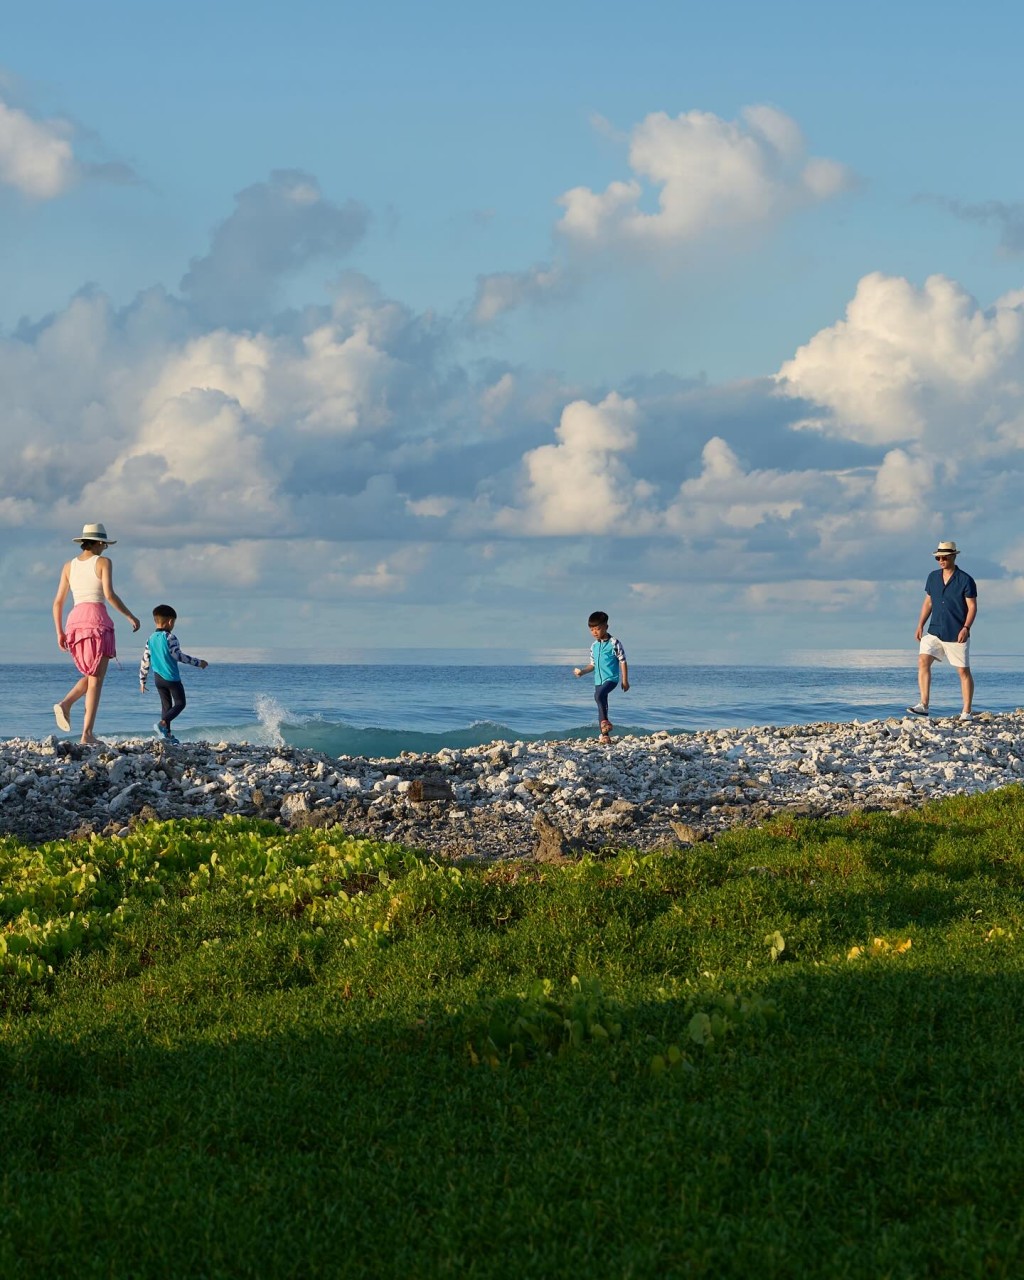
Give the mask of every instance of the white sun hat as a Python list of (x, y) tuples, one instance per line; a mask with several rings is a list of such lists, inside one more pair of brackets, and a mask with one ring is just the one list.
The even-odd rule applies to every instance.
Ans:
[(73, 542), (95, 541), (102, 542), (108, 546), (115, 545), (116, 541), (108, 538), (105, 527), (102, 523), (84, 524), (82, 534), (71, 538)]

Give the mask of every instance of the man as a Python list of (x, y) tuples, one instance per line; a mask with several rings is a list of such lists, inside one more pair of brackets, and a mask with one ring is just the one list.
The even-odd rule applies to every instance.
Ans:
[[(940, 567), (928, 574), (926, 592), (915, 636), (920, 643), (918, 670), (920, 701), (907, 709), (911, 714), (928, 717), (932, 663), (946, 660), (958, 671), (963, 695), (963, 709), (959, 718), (965, 720), (971, 719), (974, 683), (969, 664), (969, 645), (971, 629), (977, 613), (977, 588), (974, 579), (956, 565), (957, 547), (954, 541), (939, 542), (934, 556)], [(930, 616), (931, 621), (926, 635), (923, 629)]]

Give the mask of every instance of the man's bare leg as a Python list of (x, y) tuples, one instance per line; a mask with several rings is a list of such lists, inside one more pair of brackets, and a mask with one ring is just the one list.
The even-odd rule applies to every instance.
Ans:
[(970, 667), (958, 668), (962, 690), (963, 698), (963, 711), (969, 715), (972, 711), (972, 707), (974, 688), (974, 682), (972, 673)]
[(921, 705), (928, 709), (930, 698), (931, 668), (936, 659), (929, 655), (919, 654), (918, 677)]

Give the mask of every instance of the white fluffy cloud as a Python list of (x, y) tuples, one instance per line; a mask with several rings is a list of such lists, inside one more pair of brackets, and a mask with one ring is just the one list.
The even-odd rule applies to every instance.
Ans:
[(566, 405), (555, 433), (559, 443), (543, 445), (527, 453), (523, 459), (525, 478), (522, 507), (499, 513), (498, 526), (528, 536), (558, 536), (609, 533), (631, 535), (649, 520), (643, 508), (653, 489), (649, 484), (633, 479), (619, 455), (629, 452), (636, 444), (637, 403), (612, 392), (597, 405), (582, 400)]
[(677, 496), (666, 511), (666, 524), (672, 531), (686, 536), (724, 534), (734, 536), (738, 531), (751, 531), (768, 519), (787, 521), (801, 509), (810, 493), (818, 492), (829, 478), (818, 472), (748, 471), (742, 467), (736, 454), (724, 439), (712, 437), (702, 450), (702, 469), (700, 475), (682, 482)]
[(875, 475), (872, 494), (878, 526), (887, 534), (906, 534), (927, 524), (936, 467), (936, 463), (927, 457), (913, 456), (902, 449), (894, 449), (887, 452)]
[[(106, 158), (86, 159), (89, 149), (103, 156), (104, 149), (99, 139), (88, 131), (77, 128), (71, 121), (59, 118), (41, 119), (0, 96), (0, 187), (12, 188), (30, 201), (48, 201), (63, 195), (81, 181), (95, 181), (117, 184), (136, 184), (139, 180), (132, 167), (122, 161)], [(5, 89), (4, 77), (0, 72), (0, 95)], [(79, 153), (84, 145), (86, 156)]]
[(1024, 382), (1024, 289), (1002, 296), (990, 310), (983, 310), (960, 284), (941, 275), (931, 276), (920, 289), (903, 278), (872, 273), (861, 280), (842, 320), (819, 332), (782, 366), (777, 376), (781, 392), (819, 404), (824, 412), (808, 421), (810, 426), (865, 443), (887, 445), (921, 442), (957, 457), (982, 449), (1019, 448), (1024, 439), (1021, 429), (1022, 389)]
[(364, 321), (352, 327), (328, 317), (300, 337), (242, 333), (221, 329), (202, 334), (169, 351), (142, 402), (145, 415), (157, 414), (166, 403), (194, 390), (215, 390), (238, 402), (244, 411), (271, 426), (289, 426), (299, 430), (339, 436), (377, 429), (390, 421), (389, 394), (402, 378), (401, 362), (383, 346), (378, 346)]
[(58, 120), (35, 120), (23, 110), (0, 102), (0, 183), (13, 188), (31, 199), (48, 200), (63, 194), (77, 179), (79, 172), (70, 138), (70, 128), (65, 122)]
[[(798, 374), (814, 367), (824, 432), (794, 432), (790, 425), (815, 404), (808, 383), (783, 371), (776, 389), (731, 398), (689, 387), (674, 394), (660, 381), (586, 398), (508, 367), (452, 365), (445, 329), (383, 295), (361, 276), (342, 277), (330, 304), (264, 332), (204, 327), (180, 301), (154, 291), (119, 313), (100, 293), (84, 293), (37, 327), (0, 339), (0, 373), (14, 409), (0, 424), (8, 492), (0, 496), (0, 522), (15, 532), (44, 526), (57, 533), (96, 517), (155, 548), (169, 530), (225, 552), (202, 561), (213, 584), (232, 546), (338, 546), (356, 539), (393, 541), (364, 564), (348, 564), (337, 590), (370, 596), (410, 592), (418, 581), (395, 548), (489, 544), (494, 574), (512, 564), (524, 539), (631, 547), (632, 576), (658, 591), (679, 569), (673, 556), (685, 550), (708, 580), (748, 581), (759, 565), (787, 578), (829, 573), (856, 556), (943, 533), (955, 537), (1018, 506), (1021, 439), (1010, 428), (1024, 420), (1024, 378), (1013, 381), (1021, 340), (1014, 294), (985, 314), (969, 303), (939, 308), (902, 281), (890, 293), (919, 305), (874, 309), (873, 338), (921, 354), (895, 378), (890, 397), (904, 422), (907, 404), (947, 404), (949, 382), (969, 389), (981, 424), (959, 452), (931, 448), (931, 419), (922, 417), (924, 436), (895, 442), (848, 428), (839, 386), (855, 396), (864, 379), (863, 351), (887, 370), (891, 363), (869, 343), (844, 341), (845, 321), (811, 340), (786, 366)], [(943, 359), (935, 358), (937, 315), (951, 317)], [(906, 317), (928, 318), (926, 339)], [(940, 296), (966, 297), (947, 281)], [(808, 366), (807, 352), (830, 355)], [(846, 434), (861, 443), (829, 442)]]
[(70, 503), (67, 517), (88, 510), (109, 510), (120, 526), (134, 528), (155, 542), (161, 541), (161, 530), (173, 529), (178, 537), (280, 536), (289, 528), (288, 504), (279, 490), (276, 476), (266, 456), (260, 435), (236, 401), (217, 391), (192, 390), (166, 403), (141, 427), (134, 441)]
[[(739, 618), (789, 606), (815, 614), (839, 610), (863, 589), (846, 575), (917, 581), (921, 541), (948, 535), (990, 553), (991, 573), (1020, 580), (1019, 494), (1024, 474), (1024, 290), (983, 311), (957, 283), (936, 276), (921, 287), (876, 274), (862, 280), (844, 318), (811, 337), (771, 379), (716, 389), (662, 375), (597, 389), (479, 355), (479, 334), (468, 334), (463, 317), (417, 313), (354, 271), (338, 275), (326, 302), (294, 311), (274, 310), (277, 284), (296, 265), (341, 253), (361, 231), (360, 218), (325, 200), (312, 182), (292, 173), (249, 188), (194, 268), (183, 296), (152, 288), (120, 311), (99, 291), (87, 289), (54, 315), (0, 337), (0, 380), (9, 409), (0, 419), (4, 478), (0, 514), (8, 544), (0, 575), (9, 599), (38, 603), (37, 566), (19, 560), (19, 548), (62, 545), (83, 520), (103, 519), (136, 559), (135, 585), (148, 596), (203, 597), (241, 627), (234, 603), (316, 628), (320, 614), (359, 601), (349, 615), (394, 627), (390, 608), (432, 608), (458, 619), (506, 616), (509, 598), (544, 609), (594, 585), (631, 595), (638, 611), (677, 608), (679, 582)], [(638, 231), (597, 211), (601, 235), (678, 240), (701, 233), (723, 201), (735, 219), (754, 218), (757, 192), (777, 211), (833, 191), (840, 179), (809, 163), (794, 124), (778, 113), (754, 113), (740, 127), (707, 118), (681, 133), (667, 117), (636, 150), (638, 173), (663, 175), (661, 214), (636, 214)], [(558, 285), (537, 274), (481, 278), (481, 321)], [(719, 163), (718, 177), (687, 197), (670, 180), (675, 160), (698, 153), (690, 132)], [(239, 283), (247, 245), (256, 247), (253, 281)]]
[[(570, 189), (559, 200), (565, 211), (557, 226), (568, 239), (584, 247), (620, 242), (652, 246), (683, 245), (712, 233), (724, 233), (770, 221), (799, 207), (831, 198), (852, 184), (852, 172), (836, 161), (807, 156), (803, 137), (795, 121), (774, 107), (759, 105), (744, 110), (739, 121), (727, 121), (709, 112), (691, 111), (673, 118), (662, 112), (649, 115), (632, 130), (629, 147), (630, 179), (613, 181), (601, 194), (583, 186)], [(657, 194), (657, 212), (648, 212), (643, 206), (648, 193)]]

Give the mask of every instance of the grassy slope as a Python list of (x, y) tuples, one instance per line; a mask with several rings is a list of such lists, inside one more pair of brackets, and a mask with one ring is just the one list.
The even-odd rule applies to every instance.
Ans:
[(287, 836), (260, 824), (162, 823), (123, 840), (26, 848), (0, 840), (0, 875), (8, 952), (2, 959), (0, 1264), (4, 1275), (129, 1275), (798, 1276), (1020, 1275), (1024, 1273), (1022, 1067), (1024, 792), (947, 801), (915, 816), (868, 815), (827, 822), (783, 822), (683, 852), (543, 868), (510, 865), (452, 872), (393, 849), (318, 831)]

